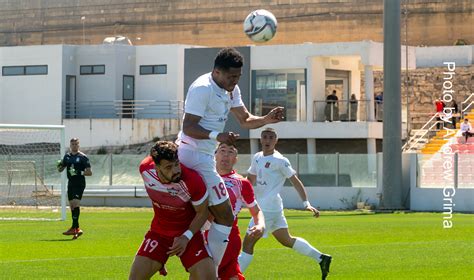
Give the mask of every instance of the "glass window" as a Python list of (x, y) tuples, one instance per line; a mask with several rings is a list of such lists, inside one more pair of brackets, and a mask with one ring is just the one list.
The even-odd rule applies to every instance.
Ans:
[(105, 74), (105, 65), (84, 65), (80, 66), (80, 74), (83, 75), (88, 75), (101, 74)]
[(156, 74), (166, 74), (167, 72), (167, 65), (155, 65), (153, 68), (153, 73)]
[(2, 69), (2, 75), (5, 76), (22, 75), (24, 75), (24, 67), (22, 66), (4, 66)]
[(47, 65), (42, 65), (40, 66), (26, 66), (26, 75), (47, 75), (48, 71), (48, 69)]
[(277, 106), (281, 106), (285, 108), (285, 120), (290, 121), (306, 121), (306, 89), (305, 85), (306, 81), (306, 74), (305, 69), (282, 69), (280, 70), (256, 70), (252, 71), (252, 112), (253, 114), (262, 116), (266, 114), (273, 108)]
[(35, 65), (31, 66), (4, 66), (2, 69), (2, 75), (5, 76), (26, 75), (47, 75), (48, 73), (48, 66), (46, 65)]
[(142, 75), (153, 74), (153, 66), (140, 66), (140, 74)]
[(167, 72), (167, 65), (141, 65), (140, 68), (140, 75), (144, 75), (161, 74), (166, 74)]
[(105, 74), (105, 65), (94, 65), (93, 68), (92, 73), (95, 74)]
[(92, 74), (92, 66), (80, 66), (80, 73), (81, 75), (86, 74)]

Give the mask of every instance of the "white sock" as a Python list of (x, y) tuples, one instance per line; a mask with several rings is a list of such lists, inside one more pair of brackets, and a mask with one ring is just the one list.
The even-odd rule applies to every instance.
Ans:
[(321, 262), (321, 258), (320, 258), (322, 253), (312, 246), (305, 240), (301, 238), (297, 237), (296, 236), (296, 240), (294, 244), (292, 249), (293, 249), (303, 255), (309, 256), (310, 257), (316, 260), (318, 263)]
[(243, 273), (248, 267), (253, 258), (253, 255), (247, 253), (242, 251), (239, 256), (238, 258), (238, 262), (240, 267), (241, 272)]
[(228, 244), (228, 237), (230, 233), (232, 228), (224, 225), (217, 224), (213, 221), (209, 230), (208, 237), (208, 246), (215, 264), (217, 266), (219, 265), (222, 259)]

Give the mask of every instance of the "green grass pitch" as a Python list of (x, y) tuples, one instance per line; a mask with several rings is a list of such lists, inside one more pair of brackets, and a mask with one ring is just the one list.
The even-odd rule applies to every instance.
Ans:
[[(474, 216), (470, 214), (455, 214), (452, 219), (454, 226), (450, 229), (442, 229), (443, 213), (404, 213), (382, 214), (347, 212), (323, 212), (319, 219), (312, 218), (309, 212), (286, 210), (291, 235), (304, 238), (317, 248), (334, 257), (328, 279), (474, 279)], [(85, 233), (76, 241), (60, 233), (70, 227), (70, 220), (62, 222), (28, 221), (0, 221), (0, 279), (126, 279), (135, 253), (152, 218), (151, 209), (111, 208), (92, 208), (82, 207), (81, 212), (81, 226)], [(246, 274), (247, 279), (320, 279), (319, 266), (312, 260), (278, 244), (273, 237), (260, 240), (256, 247), (255, 256)], [(167, 264), (168, 276), (161, 279), (188, 279), (177, 257), (173, 257)], [(249, 213), (245, 211), (241, 215), (240, 223), (241, 231), (248, 224)]]

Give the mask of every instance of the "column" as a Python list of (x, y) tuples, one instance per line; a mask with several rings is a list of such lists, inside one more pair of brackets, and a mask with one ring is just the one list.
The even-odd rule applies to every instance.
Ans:
[(365, 81), (365, 98), (367, 101), (366, 107), (367, 121), (375, 121), (374, 104), (374, 81), (373, 70), (373, 66), (369, 65), (365, 65), (364, 67)]
[(317, 164), (316, 153), (316, 139), (312, 138), (308, 138), (307, 140), (307, 144), (308, 168), (308, 172), (311, 173), (316, 173), (317, 171), (317, 167), (316, 169)]
[(374, 138), (368, 138), (367, 141), (367, 146), (368, 166), (368, 174), (376, 174), (376, 139)]
[(259, 139), (250, 139), (250, 151), (251, 155), (253, 155), (258, 152), (259, 152)]

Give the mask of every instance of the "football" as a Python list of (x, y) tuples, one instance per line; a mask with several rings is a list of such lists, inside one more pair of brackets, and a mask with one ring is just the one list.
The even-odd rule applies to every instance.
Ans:
[(252, 12), (247, 16), (244, 22), (244, 32), (252, 41), (257, 42), (266, 42), (272, 39), (275, 35), (277, 28), (277, 20), (275, 16), (270, 12), (264, 9), (260, 9)]

